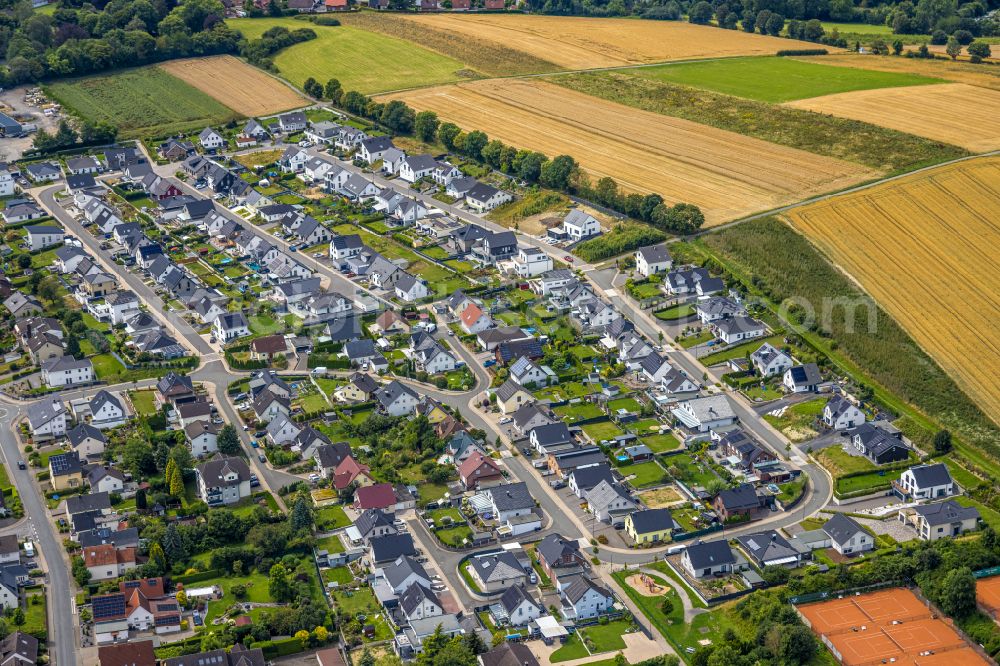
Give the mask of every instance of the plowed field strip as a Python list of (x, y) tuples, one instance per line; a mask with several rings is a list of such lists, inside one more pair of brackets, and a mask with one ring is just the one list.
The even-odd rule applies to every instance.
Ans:
[(769, 209), (824, 192), (840, 189), (874, 176), (874, 172), (859, 166), (683, 120), (638, 110), (570, 91), (540, 80), (485, 81), (401, 93), (389, 97), (402, 99), (418, 110), (429, 109), (467, 129), (480, 129), (509, 144), (554, 155), (572, 154), (592, 177), (613, 176), (625, 190), (660, 193), (668, 201), (688, 201), (702, 207), (709, 224), (716, 224), (753, 212)]
[(866, 122), (960, 146), (974, 152), (983, 152), (1000, 149), (1000, 91), (957, 83), (950, 83), (906, 88), (892, 88), (835, 94), (789, 102), (788, 106)]
[(568, 69), (582, 69), (628, 65), (681, 59), (746, 55), (772, 55), (781, 49), (816, 48), (802, 42), (690, 24), (685, 22), (647, 21), (616, 19), (521, 15), (473, 15), (439, 14), (433, 15), (405, 14), (406, 19), (428, 26), (461, 34), (472, 40), (501, 44), (521, 51)]
[(159, 65), (161, 69), (195, 87), (228, 107), (245, 116), (255, 116), (271, 114), (303, 106), (309, 103), (289, 87), (258, 69), (228, 55), (168, 61)]
[(856, 194), (846, 195), (790, 212), (787, 217), (875, 297), (880, 303), (994, 420), (1000, 422), (1000, 315), (1000, 218), (1000, 158), (986, 158), (952, 165)]

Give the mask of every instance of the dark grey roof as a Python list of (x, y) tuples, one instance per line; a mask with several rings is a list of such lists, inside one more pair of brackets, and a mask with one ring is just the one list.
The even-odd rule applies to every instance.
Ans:
[(528, 592), (523, 584), (509, 586), (500, 598), (500, 604), (508, 614), (513, 613), (526, 600), (537, 608), (542, 609), (539, 604)]
[(637, 254), (639, 254), (645, 259), (647, 263), (659, 263), (666, 262), (671, 260), (671, 256), (664, 243), (645, 247), (637, 249)]
[(372, 538), (370, 544), (374, 562), (381, 562), (394, 561), (403, 555), (412, 556), (417, 555), (412, 536), (408, 534), (394, 534)]
[(417, 394), (411, 389), (398, 381), (394, 380), (387, 385), (377, 390), (376, 394), (380, 403), (387, 407), (392, 405), (401, 395), (408, 394), (416, 398)]
[(522, 643), (513, 643), (503, 642), (489, 651), (478, 656), (483, 666), (539, 666), (538, 660), (527, 646)]
[(508, 580), (525, 574), (524, 570), (514, 553), (506, 550), (482, 555), (474, 556), (469, 559), (469, 563), (483, 582)]
[(224, 649), (215, 650), (166, 659), (163, 662), (163, 666), (264, 666), (267, 662), (261, 648), (245, 648), (242, 644), (238, 643), (228, 652)]
[(92, 425), (85, 423), (81, 423), (72, 429), (67, 433), (67, 437), (72, 447), (78, 447), (86, 438), (92, 438), (105, 443), (106, 439), (101, 431)]
[(822, 530), (835, 542), (839, 544), (847, 543), (856, 533), (864, 531), (862, 527), (850, 517), (840, 513), (835, 513), (832, 518), (822, 526)]
[(760, 501), (758, 498), (756, 490), (752, 484), (744, 483), (734, 488), (721, 491), (718, 495), (727, 511), (756, 508), (760, 506)]
[(582, 598), (588, 591), (593, 590), (605, 597), (613, 597), (610, 591), (595, 582), (587, 576), (577, 576), (573, 581), (563, 592), (567, 599), (574, 604)]
[(386, 579), (393, 588), (397, 587), (401, 584), (411, 575), (415, 574), (425, 580), (430, 580), (429, 575), (421, 563), (411, 557), (403, 555), (388, 566), (383, 567), (383, 574)]
[(930, 465), (918, 465), (910, 468), (909, 471), (913, 476), (918, 488), (927, 488), (951, 484), (952, 478), (944, 462)]
[(392, 527), (394, 533), (399, 530), (395, 530), (393, 514), (379, 509), (366, 509), (358, 518), (355, 522), (355, 526), (362, 537), (366, 537), (370, 534), (377, 528), (384, 527)]
[(799, 554), (784, 537), (773, 530), (766, 531), (737, 537), (737, 540), (745, 551), (756, 561), (761, 564), (790, 557), (798, 559)]
[(60, 476), (80, 472), (82, 472), (81, 462), (78, 454), (75, 450), (70, 452), (54, 455), (49, 458), (49, 464), (52, 474), (56, 476)]
[(572, 436), (567, 425), (561, 421), (554, 423), (533, 428), (530, 432), (535, 434), (535, 438), (540, 446), (544, 446), (562, 443), (572, 441)]
[(661, 508), (656, 509), (649, 509), (633, 512), (631, 516), (632, 523), (636, 533), (640, 534), (673, 529), (675, 524), (669, 509)]
[(494, 391), (500, 401), (505, 401), (514, 396), (517, 392), (525, 390), (522, 386), (511, 379), (507, 379), (506, 381), (494, 390)]
[(581, 555), (579, 544), (576, 540), (567, 539), (558, 534), (551, 534), (546, 537), (537, 545), (536, 550), (539, 556), (551, 565), (564, 557), (570, 556), (577, 557)]
[(407, 588), (400, 598), (400, 606), (406, 615), (408, 616), (426, 600), (429, 600), (440, 608), (441, 603), (435, 593), (419, 582)]
[(102, 511), (111, 509), (110, 495), (106, 492), (101, 492), (71, 496), (66, 498), (66, 504), (67, 514), (72, 515), (89, 511)]
[(522, 482), (509, 484), (492, 487), (488, 490), (495, 506), (498, 511), (507, 511), (535, 507), (535, 501), (527, 487), (526, 483)]
[(948, 500), (944, 502), (919, 506), (914, 509), (917, 514), (923, 517), (930, 526), (940, 525), (957, 521), (962, 521), (974, 518), (980, 518), (980, 512), (974, 507), (963, 507), (954, 500)]
[(610, 466), (606, 463), (597, 463), (599, 464), (582, 467), (579, 467), (573, 470), (570, 475), (575, 485), (582, 490), (589, 490), (595, 487), (602, 481), (614, 482), (614, 478)]
[[(221, 456), (208, 461), (197, 467), (199, 473), (208, 488), (238, 485), (243, 481), (249, 480), (250, 471), (246, 461), (241, 458)], [(223, 478), (233, 471), (237, 476), (236, 481), (228, 481)]]
[(75, 540), (84, 548), (101, 545), (110, 544), (114, 545), (118, 548), (133, 547), (138, 546), (139, 542), (139, 534), (137, 528), (128, 528), (116, 531), (105, 527), (88, 530), (78, 533)]
[(821, 380), (821, 375), (817, 364), (813, 363), (809, 363), (804, 365), (792, 367), (788, 371), (795, 386), (809, 386), (819, 384)]
[(352, 455), (351, 445), (346, 442), (340, 442), (336, 443), (324, 443), (315, 450), (314, 455), (320, 467), (325, 469), (330, 468), (335, 468), (346, 458)]
[(731, 548), (725, 539), (707, 542), (695, 543), (688, 546), (686, 552), (694, 569), (703, 569), (728, 564), (734, 564), (736, 560)]

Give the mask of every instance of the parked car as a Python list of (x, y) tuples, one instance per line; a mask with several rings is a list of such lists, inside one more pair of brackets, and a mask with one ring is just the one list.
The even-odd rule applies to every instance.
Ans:
[(256, 487), (260, 485), (260, 484), (259, 480), (255, 473), (251, 473), (250, 476), (250, 483), (251, 487)]
[(260, 453), (259, 455), (258, 453), (258, 458), (259, 462), (264, 463), (266, 463), (266, 457), (264, 453)]
[(19, 460), (17, 464), (18, 464), (18, 469), (22, 470), (26, 470), (26, 465), (25, 461), (21, 460)]

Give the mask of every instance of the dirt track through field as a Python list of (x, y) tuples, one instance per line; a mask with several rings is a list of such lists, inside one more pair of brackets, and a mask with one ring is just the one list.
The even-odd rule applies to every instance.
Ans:
[(788, 102), (787, 106), (858, 120), (962, 147), (974, 152), (984, 152), (1000, 149), (1000, 91), (958, 83), (948, 83), (907, 88), (889, 88), (836, 94)]
[(237, 112), (247, 117), (266, 115), (304, 106), (310, 103), (286, 85), (256, 68), (228, 55), (168, 61), (159, 65), (161, 69), (195, 87)]
[(679, 119), (634, 109), (565, 89), (535, 78), (482, 81), (406, 92), (388, 96), (405, 101), (418, 110), (430, 109), (467, 130), (477, 129), (518, 148), (540, 151), (551, 157), (562, 154), (574, 156), (594, 180), (611, 175), (624, 190), (660, 194), (670, 203), (681, 201), (697, 204), (704, 211), (708, 226), (801, 200), (820, 193), (835, 191), (874, 177), (876, 173), (863, 167)]
[(472, 40), (501, 44), (571, 70), (629, 65), (673, 60), (744, 55), (773, 55), (781, 49), (815, 48), (814, 44), (676, 21), (641, 21), (637, 20), (526, 15), (511, 15), (405, 14), (406, 19), (431, 27), (461, 34)]
[(1000, 421), (1000, 309), (1000, 158), (985, 158), (957, 163), (866, 190), (790, 211), (785, 216), (858, 282), (880, 303), (992, 419)]

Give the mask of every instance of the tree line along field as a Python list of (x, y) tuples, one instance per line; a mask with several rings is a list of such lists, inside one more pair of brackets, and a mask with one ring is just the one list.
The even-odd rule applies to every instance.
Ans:
[(813, 194), (841, 189), (873, 177), (876, 173), (859, 165), (811, 154), (684, 120), (638, 110), (571, 91), (536, 78), (526, 79), (495, 79), (399, 93), (382, 99), (401, 99), (418, 110), (430, 110), (468, 130), (477, 129), (512, 146), (540, 151), (550, 156), (571, 154), (594, 180), (609, 175), (628, 191), (660, 193), (669, 203), (683, 201), (700, 206), (709, 226), (806, 198)]
[(871, 124), (753, 100), (653, 79), (637, 75), (638, 69), (607, 72), (585, 72), (547, 77), (546, 80), (578, 92), (646, 111), (689, 121), (816, 154), (856, 163), (880, 172), (897, 173), (967, 155), (966, 151), (958, 147)]
[(660, 81), (708, 89), (720, 93), (771, 103), (778, 103), (845, 92), (882, 88), (925, 85), (944, 82), (939, 79), (908, 73), (833, 67), (814, 62), (806, 62), (784, 57), (744, 57), (671, 64), (634, 69), (635, 75)]
[[(716, 260), (776, 308), (785, 302), (814, 304), (819, 313), (824, 302), (849, 302), (857, 304), (851, 320), (845, 307), (832, 308), (830, 317), (824, 324), (806, 329), (810, 342), (840, 361), (847, 371), (857, 376), (868, 376), (891, 393), (877, 392), (880, 398), (892, 406), (899, 399), (933, 418), (967, 442), (988, 453), (993, 460), (1000, 460), (1000, 429), (958, 385), (907, 333), (895, 320), (852, 280), (826, 259), (805, 237), (777, 218), (769, 217), (737, 225), (704, 236), (693, 247)], [(907, 434), (929, 446), (935, 427), (910, 418), (898, 422)], [(788, 308), (789, 319), (799, 325), (798, 309)], [(869, 333), (869, 325), (877, 332)]]
[(983, 409), (1000, 421), (1000, 308), (1000, 158), (984, 158), (954, 164), (791, 211), (786, 215), (792, 224), (866, 289)]
[(284, 83), (260, 70), (232, 56), (222, 55), (169, 61), (158, 65), (161, 69), (202, 91), (236, 112), (248, 117), (268, 115), (308, 105), (308, 101)]
[(154, 65), (107, 74), (59, 81), (45, 85), (45, 92), (67, 109), (85, 120), (110, 124), (119, 128), (121, 138), (159, 136), (203, 128), (207, 125), (220, 124), (239, 118), (240, 114), (201, 91)]
[(715, 28), (677, 21), (656, 21), (613, 18), (591, 18), (512, 14), (486, 14), (470, 15), (448, 14), (401, 14), (407, 20), (432, 29), (447, 30), (477, 44), (481, 43), (507, 45), (568, 70), (623, 66), (685, 59), (716, 58), (743, 55), (774, 55), (778, 50), (797, 49), (816, 49), (815, 44), (781, 38)]
[(321, 26), (292, 19), (229, 19), (226, 23), (249, 39), (258, 38), (272, 27), (280, 26), (292, 30), (306, 28), (316, 31), (317, 38), (288, 47), (274, 55), (273, 61), (281, 75), (299, 87), (310, 77), (324, 83), (331, 78), (338, 78), (345, 90), (356, 90), (365, 94), (452, 82), (474, 74), (460, 61), (405, 40), (349, 26)]
[(789, 102), (792, 107), (861, 121), (960, 146), (974, 152), (983, 152), (1000, 149), (1000, 91), (959, 83), (944, 83), (917, 87), (857, 91)]

